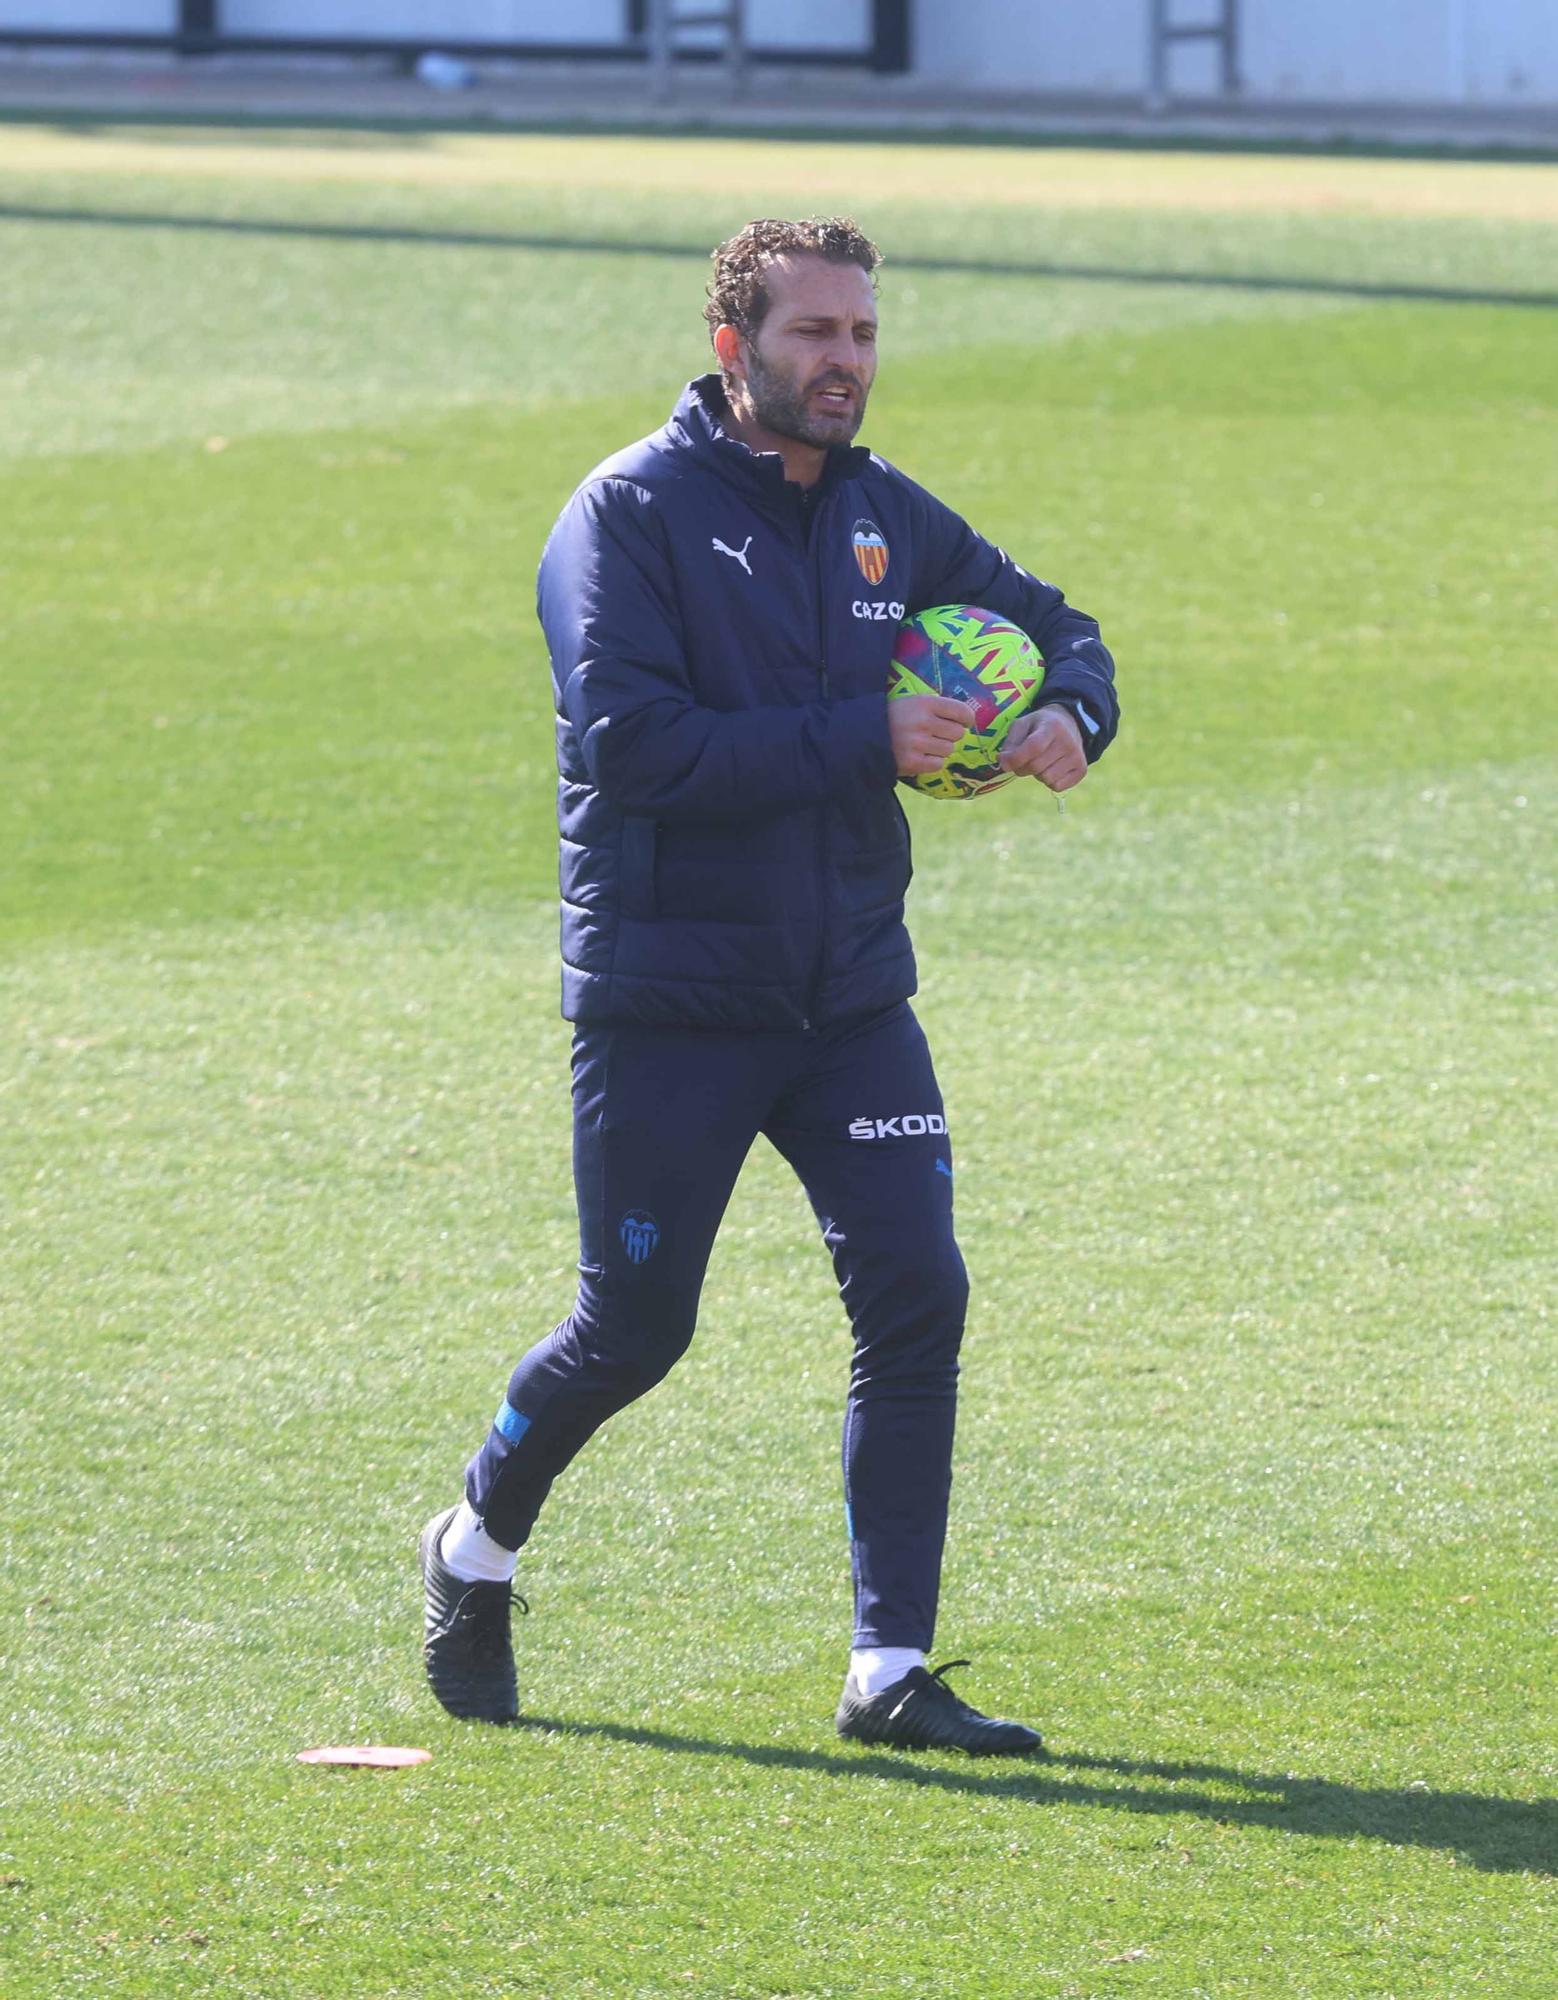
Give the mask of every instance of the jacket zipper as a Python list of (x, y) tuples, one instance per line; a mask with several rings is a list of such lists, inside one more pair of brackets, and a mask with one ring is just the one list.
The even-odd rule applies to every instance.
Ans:
[[(818, 892), (819, 933), (816, 960), (807, 1011), (809, 1017), (802, 1025), (809, 1027), (816, 1018), (827, 965), (827, 907), (830, 848), (828, 825), (830, 806), (825, 798), (819, 810), (818, 833)], [(827, 660), (827, 632), (820, 515), (823, 502), (820, 496), (803, 525), (803, 535), (809, 534), (810, 546), (808, 553), (815, 580), (818, 647), (817, 663), (819, 697), (824, 703), (829, 700), (831, 691)]]

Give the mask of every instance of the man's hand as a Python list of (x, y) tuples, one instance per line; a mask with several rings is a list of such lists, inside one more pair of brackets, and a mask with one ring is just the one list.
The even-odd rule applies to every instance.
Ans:
[(1015, 774), (1033, 776), (1058, 794), (1078, 784), (1086, 776), (1087, 766), (1080, 727), (1070, 711), (1055, 705), (1048, 705), (1018, 718), (1012, 726), (999, 759), (1002, 768)]
[(890, 742), (899, 778), (927, 775), (941, 769), (950, 750), (975, 721), (975, 712), (970, 704), (943, 696), (897, 696), (887, 701)]

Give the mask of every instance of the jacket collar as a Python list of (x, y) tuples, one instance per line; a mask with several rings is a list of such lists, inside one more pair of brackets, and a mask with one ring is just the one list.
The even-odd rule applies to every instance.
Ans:
[[(728, 408), (720, 375), (712, 372), (690, 382), (678, 400), (666, 429), (672, 445), (690, 450), (719, 474), (773, 504), (782, 504), (787, 484), (782, 458), (777, 452), (756, 453), (727, 430)], [(815, 490), (819, 496), (833, 489), (843, 478), (863, 470), (872, 457), (868, 449), (857, 446), (833, 446), (827, 451), (823, 472)]]

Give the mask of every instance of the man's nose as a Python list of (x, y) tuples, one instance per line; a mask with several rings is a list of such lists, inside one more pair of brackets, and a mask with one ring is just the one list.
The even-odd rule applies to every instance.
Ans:
[(840, 369), (854, 377), (862, 373), (867, 349), (849, 333), (840, 333), (829, 344), (826, 358), (830, 366)]

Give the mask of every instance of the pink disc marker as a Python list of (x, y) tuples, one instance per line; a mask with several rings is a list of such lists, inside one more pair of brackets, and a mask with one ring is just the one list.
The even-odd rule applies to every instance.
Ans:
[(431, 1761), (433, 1752), (423, 1748), (376, 1745), (358, 1746), (326, 1746), (308, 1749), (298, 1754), (297, 1761), (312, 1764), (384, 1769), (409, 1767)]

